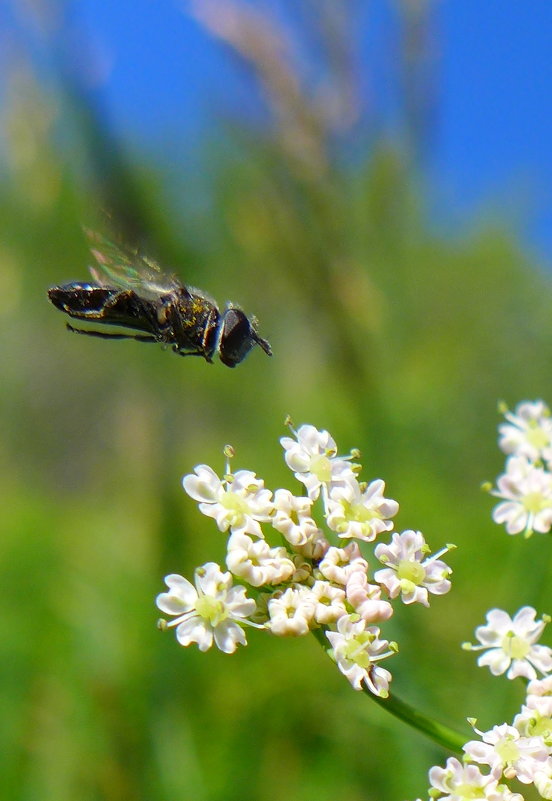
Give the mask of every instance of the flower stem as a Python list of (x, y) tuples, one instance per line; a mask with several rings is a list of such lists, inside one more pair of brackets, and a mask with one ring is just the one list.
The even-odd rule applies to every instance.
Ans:
[(386, 698), (379, 697), (370, 692), (367, 687), (363, 687), (363, 691), (374, 701), (393, 715), (424, 734), (442, 747), (456, 754), (463, 754), (462, 746), (469, 740), (469, 735), (463, 735), (427, 716), (419, 711), (396, 696), (391, 694)]
[[(445, 725), (438, 722), (422, 713), (393, 694), (384, 699), (375, 695), (366, 687), (362, 686), (364, 693), (380, 706), (396, 717), (419, 731), (447, 750), (457, 754), (463, 754), (462, 746), (469, 740), (469, 735), (463, 735)], [(329, 652), (328, 644), (322, 628), (312, 632), (325, 651)]]

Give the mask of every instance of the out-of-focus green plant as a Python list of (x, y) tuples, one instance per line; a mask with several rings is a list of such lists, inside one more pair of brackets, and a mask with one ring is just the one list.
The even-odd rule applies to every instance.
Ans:
[[(426, 614), (395, 615), (392, 636), (402, 643), (393, 675), (402, 697), (448, 721), (471, 707), (490, 724), (507, 718), (516, 689), (497, 688), (490, 677), (466, 684), (471, 659), (457, 648), (480, 620), (482, 607), (544, 606), (548, 563), (538, 539), (506, 545), (488, 519), (488, 501), (473, 490), (498, 471), (494, 441), (496, 398), (551, 397), (549, 358), (551, 335), (549, 279), (534, 268), (508, 232), (484, 224), (453, 241), (435, 231), (415, 156), (424, 145), (403, 148), (375, 135), (377, 121), (361, 116), (354, 85), (355, 65), (349, 34), (355, 16), (336, 16), (336, 3), (302, 4), (307, 28), (316, 37), (324, 84), (308, 85), (288, 29), (252, 6), (210, 0), (188, 6), (204, 27), (240, 55), (262, 87), (268, 110), (263, 125), (226, 124), (219, 132), (232, 139), (233, 149), (215, 153), (217, 135), (203, 153), (213, 184), (208, 214), (181, 216), (163, 193), (163, 174), (154, 164), (130, 159), (76, 79), (41, 84), (32, 73), (32, 62), (12, 70), (3, 105), (6, 162), (0, 183), (0, 258), (3, 287), (0, 467), (4, 635), (0, 648), (6, 710), (0, 725), (0, 769), (11, 799), (160, 799), (192, 796), (207, 799), (386, 799), (412, 797), (425, 787), (424, 766), (442, 761), (443, 754), (376, 708), (367, 708), (331, 666), (322, 667), (315, 643), (291, 641), (282, 662), (281, 643), (256, 644), (231, 658), (182, 652), (155, 631), (152, 603), (161, 577), (171, 570), (188, 571), (209, 553), (222, 560), (224, 544), (187, 504), (178, 479), (199, 462), (215, 463), (225, 442), (236, 446), (241, 467), (252, 463), (273, 487), (284, 478), (271, 457), (285, 414), (330, 430), (344, 447), (360, 446), (366, 468), (384, 477), (391, 494), (402, 499), (397, 528), (406, 521), (436, 541), (455, 541), (456, 592)], [(122, 229), (188, 282), (256, 313), (275, 352), (270, 363), (255, 353), (235, 371), (173, 356), (149, 345), (88, 340), (70, 336), (44, 294), (49, 285), (87, 277), (88, 257), (80, 229), (110, 207)], [(194, 208), (183, 187), (182, 205)]]

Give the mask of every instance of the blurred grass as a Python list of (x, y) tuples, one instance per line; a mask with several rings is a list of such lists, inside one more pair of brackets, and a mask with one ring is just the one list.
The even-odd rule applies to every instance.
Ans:
[[(0, 189), (0, 259), (3, 284), (0, 466), (2, 611), (7, 629), (0, 643), (2, 700), (0, 766), (6, 798), (44, 801), (194, 798), (199, 801), (400, 799), (424, 793), (427, 767), (447, 756), (356, 694), (312, 641), (275, 641), (252, 632), (249, 646), (230, 658), (218, 653), (199, 654), (156, 632), (154, 598), (167, 571), (190, 574), (196, 564), (224, 557), (224, 539), (180, 489), (180, 477), (202, 461), (220, 470), (227, 441), (236, 447), (236, 466), (254, 469), (270, 487), (293, 486), (278, 445), (285, 415), (331, 430), (343, 452), (358, 445), (367, 478), (381, 476), (401, 506), (397, 527), (422, 529), (433, 548), (455, 541), (453, 591), (427, 609), (399, 609), (385, 632), (402, 647), (392, 667), (394, 692), (457, 728), (471, 714), (485, 727), (511, 718), (523, 690), (481, 672), (459, 647), (494, 604), (512, 612), (525, 603), (548, 612), (549, 539), (510, 539), (490, 521), (491, 502), (478, 488), (502, 470), (495, 437), (497, 399), (552, 398), (550, 280), (533, 266), (507, 230), (485, 225), (453, 242), (437, 234), (426, 211), (426, 191), (406, 153), (382, 140), (352, 166), (338, 156), (339, 133), (314, 114), (301, 116), (290, 140), (277, 125), (265, 135), (235, 127), (232, 156), (203, 156), (216, 164), (210, 214), (177, 229), (178, 213), (165, 202), (155, 165), (127, 161), (91, 100), (77, 91), (47, 103), (28, 74), (16, 106), (5, 105), (11, 136)], [(235, 371), (177, 358), (154, 347), (68, 336), (62, 317), (47, 304), (45, 290), (51, 284), (86, 277), (87, 255), (79, 227), (107, 204), (130, 236), (141, 235), (186, 281), (257, 314), (276, 355), (270, 361), (257, 351)], [(56, 107), (80, 120), (70, 136), (88, 161), (80, 174), (72, 171), (56, 143)]]

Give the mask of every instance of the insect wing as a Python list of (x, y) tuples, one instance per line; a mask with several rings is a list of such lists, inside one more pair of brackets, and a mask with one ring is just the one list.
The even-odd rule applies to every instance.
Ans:
[(101, 286), (108, 286), (131, 290), (141, 297), (151, 300), (156, 300), (161, 295), (184, 289), (180, 281), (174, 276), (163, 273), (155, 262), (140, 255), (136, 252), (127, 251), (99, 234), (89, 229), (84, 229), (90, 244), (90, 250), (96, 262), (95, 266), (89, 268), (94, 280)]

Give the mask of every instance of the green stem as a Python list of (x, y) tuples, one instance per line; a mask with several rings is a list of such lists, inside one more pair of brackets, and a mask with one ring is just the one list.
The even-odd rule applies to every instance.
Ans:
[[(363, 692), (372, 700), (399, 719), (421, 732), (445, 749), (457, 754), (463, 755), (462, 747), (469, 739), (469, 735), (463, 735), (445, 725), (438, 722), (422, 713), (393, 694), (386, 698), (382, 698), (375, 695), (364, 685)], [(317, 629), (312, 632), (325, 651), (329, 652), (328, 643), (323, 629)]]
[(398, 718), (424, 734), (442, 747), (459, 755), (463, 754), (462, 746), (470, 739), (469, 735), (463, 735), (427, 716), (419, 711), (396, 696), (391, 694), (386, 698), (377, 697), (363, 685), (363, 691), (375, 702)]

